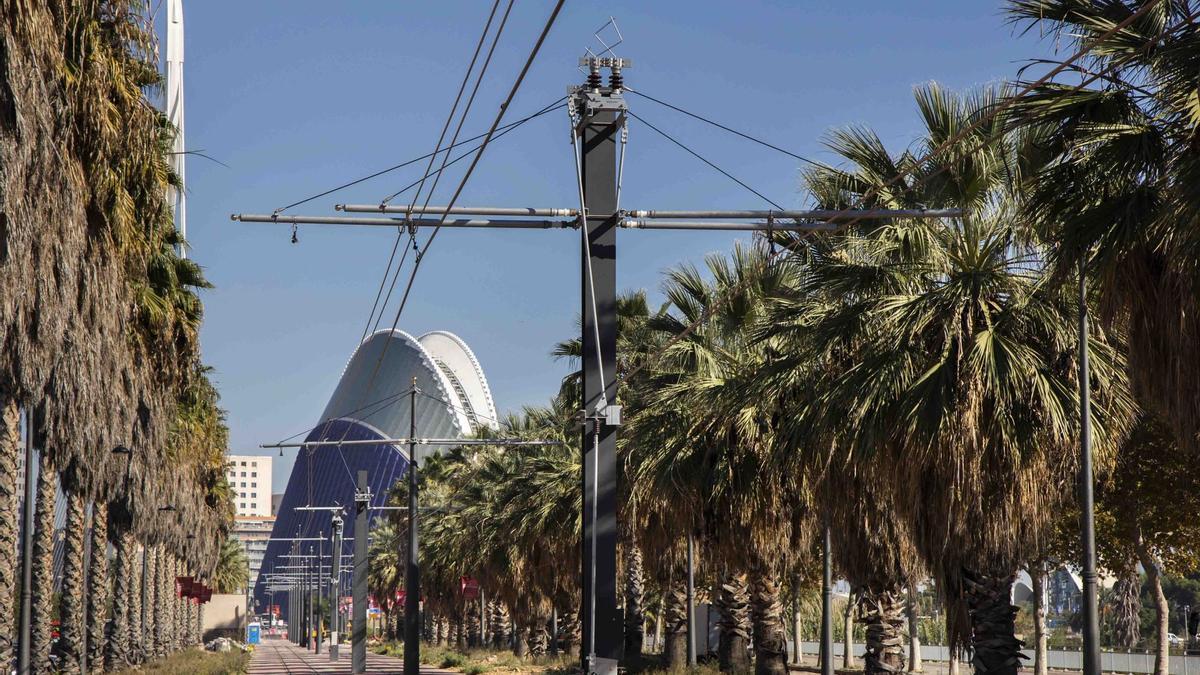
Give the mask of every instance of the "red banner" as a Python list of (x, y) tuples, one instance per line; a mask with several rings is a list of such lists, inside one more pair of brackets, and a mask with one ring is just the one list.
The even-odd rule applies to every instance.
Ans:
[(479, 596), (479, 584), (477, 580), (466, 576), (460, 577), (460, 589), (465, 599), (473, 599)]
[(175, 580), (176, 593), (178, 598), (191, 597), (192, 588), (194, 581), (193, 577), (189, 576), (177, 576)]

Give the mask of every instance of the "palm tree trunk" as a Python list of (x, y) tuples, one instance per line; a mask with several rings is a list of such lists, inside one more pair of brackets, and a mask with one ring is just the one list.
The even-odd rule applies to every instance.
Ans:
[(17, 478), (20, 454), (20, 410), (15, 400), (5, 390), (0, 390), (0, 663), (10, 664), (13, 658), (15, 619), (16, 614), (12, 600), (15, 596), (17, 587), (16, 578), (20, 568), (17, 562), (18, 511), (17, 496)]
[(489, 621), (490, 625), (489, 629), (492, 639), (492, 647), (495, 649), (502, 649), (506, 648), (510, 640), (510, 636), (508, 631), (509, 619), (507, 607), (502, 602), (496, 601), (489, 602)]
[(1162, 576), (1161, 563), (1139, 535), (1136, 547), (1137, 554), (1147, 575), (1147, 581), (1151, 590), (1151, 596), (1155, 606), (1157, 635), (1154, 675), (1169, 675), (1169, 607), (1162, 588)]
[(1015, 617), (1018, 610), (1010, 603), (1013, 575), (991, 576), (963, 570), (965, 596), (970, 614), (972, 632), (971, 643), (973, 650), (972, 664), (977, 675), (1017, 675), (1020, 667), (1022, 642), (1015, 637)]
[(568, 610), (560, 614), (559, 632), (560, 649), (569, 656), (578, 657), (580, 654), (582, 629), (579, 615), (576, 611)]
[[(158, 634), (156, 629), (158, 625), (157, 604), (158, 589), (157, 582), (157, 570), (159, 563), (157, 547), (144, 544), (142, 550), (145, 574), (143, 579), (138, 580), (136, 593), (141, 592), (140, 602), (142, 606), (140, 616), (147, 618), (143, 623), (139, 618), (131, 615), (130, 624), (134, 650), (138, 651), (139, 640), (142, 647), (140, 651), (143, 661), (148, 662), (158, 657)], [(133, 629), (140, 625), (140, 635), (133, 634)]]
[(549, 634), (545, 617), (535, 615), (532, 619), (528, 627), (529, 643), (529, 652), (530, 656), (537, 657), (545, 656), (548, 652), (549, 640)]
[(51, 664), (53, 593), (53, 562), (55, 501), (58, 479), (47, 453), (43, 451), (40, 458), (36, 490), (35, 527), (33, 534), (33, 577), (31, 586), (33, 599), (31, 622), (32, 629), (31, 646), (31, 667), (35, 673), (51, 673)]
[(104, 662), (104, 632), (108, 609), (109, 587), (107, 549), (107, 505), (101, 501), (94, 501), (92, 506), (91, 533), (91, 550), (87, 579), (88, 607), (87, 618), (88, 662), (93, 670), (99, 670)]
[(908, 623), (909, 641), (909, 672), (916, 673), (923, 672), (923, 668), (919, 630), (919, 611), (917, 591), (915, 583), (909, 583), (907, 590), (907, 603), (906, 610)]
[(655, 619), (655, 650), (661, 654), (664, 650), (664, 629), (665, 607), (666, 606), (665, 599), (660, 597), (657, 615)]
[(782, 604), (780, 600), (780, 586), (768, 568), (762, 565), (755, 565), (752, 570), (751, 599), (756, 675), (784, 675), (787, 671), (787, 646)]
[(854, 610), (856, 603), (856, 594), (852, 591), (847, 597), (847, 602), (844, 608), (843, 617), (843, 668), (848, 669), (854, 668), (854, 655), (853, 651), (854, 637)]
[(63, 568), (61, 586), (60, 622), (61, 633), (57, 648), (60, 671), (64, 673), (80, 673), (82, 668), (81, 657), (85, 648), (85, 624), (83, 607), (84, 579), (83, 559), (86, 536), (86, 505), (83, 497), (73, 490), (67, 497), (67, 510), (64, 537)]
[(152, 643), (145, 628), (143, 617), (148, 615), (151, 607), (151, 591), (149, 573), (151, 561), (146, 547), (135, 542), (129, 551), (130, 559), (125, 573), (128, 578), (128, 591), (127, 614), (125, 623), (128, 636), (128, 645), (127, 660), (132, 663), (143, 663), (150, 658), (152, 650)]
[(719, 643), (718, 647), (719, 667), (722, 672), (744, 672), (749, 670), (749, 648), (751, 632), (750, 601), (745, 574), (724, 571), (718, 581), (719, 588), (714, 601), (719, 613)]
[(483, 627), (481, 623), (480, 614), (478, 610), (478, 601), (474, 602), (467, 602), (465, 612), (467, 619), (467, 639), (468, 645), (472, 648), (480, 647), (483, 643), (482, 636)]
[(1046, 613), (1045, 598), (1046, 592), (1045, 583), (1046, 577), (1045, 564), (1039, 561), (1031, 567), (1032, 588), (1034, 603), (1034, 620), (1035, 652), (1034, 675), (1047, 675), (1048, 671), (1047, 651), (1048, 647), (1048, 636), (1046, 622)]
[(668, 588), (666, 609), (665, 613), (666, 629), (665, 645), (666, 669), (670, 671), (682, 670), (687, 667), (687, 592), (686, 581), (683, 574), (678, 572), (673, 575)]
[(645, 575), (642, 552), (633, 537), (630, 537), (625, 546), (625, 562), (626, 578), (624, 603), (625, 607), (624, 618), (624, 653), (626, 658), (636, 658), (641, 656), (643, 649), (645, 626), (643, 603), (645, 591)]
[(180, 561), (175, 555), (171, 553), (169, 573), (167, 582), (169, 590), (168, 595), (170, 606), (171, 622), (172, 630), (169, 637), (170, 651), (175, 652), (179, 651), (183, 645), (182, 635), (183, 623), (182, 607), (175, 589), (176, 578), (180, 575)]
[(131, 592), (132, 572), (132, 561), (135, 551), (135, 545), (132, 535), (128, 532), (115, 533), (115, 563), (112, 576), (114, 580), (113, 605), (113, 617), (107, 627), (107, 641), (105, 662), (107, 670), (116, 670), (130, 665), (129, 604)]
[(868, 674), (903, 672), (905, 665), (902, 633), (905, 621), (904, 613), (905, 605), (902, 593), (896, 588), (882, 590), (863, 589), (859, 595), (859, 610), (866, 627), (866, 650), (864, 672)]
[(513, 654), (519, 658), (526, 657), (528, 646), (528, 631), (527, 626), (524, 622), (520, 622), (517, 627), (515, 637), (513, 644)]
[(793, 584), (792, 610), (793, 614), (793, 640), (792, 663), (797, 664), (801, 664), (803, 660), (802, 617), (800, 609), (800, 604), (798, 584)]
[(169, 652), (169, 604), (167, 592), (167, 581), (168, 557), (164, 548), (160, 545), (155, 547), (156, 569), (155, 580), (154, 627), (156, 636), (155, 647), (155, 654), (157, 658), (165, 657)]

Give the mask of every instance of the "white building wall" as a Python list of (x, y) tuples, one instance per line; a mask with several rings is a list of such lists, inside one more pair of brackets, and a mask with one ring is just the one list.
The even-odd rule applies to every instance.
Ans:
[(227, 455), (227, 463), (226, 476), (235, 497), (234, 501), (237, 515), (242, 516), (268, 517), (272, 515), (272, 501), (271, 494), (273, 460), (272, 456), (244, 455)]

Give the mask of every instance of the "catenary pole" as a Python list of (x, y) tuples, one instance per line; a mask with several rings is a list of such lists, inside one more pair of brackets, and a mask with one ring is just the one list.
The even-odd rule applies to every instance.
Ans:
[(822, 548), (823, 562), (822, 595), (822, 617), (820, 655), (820, 661), (821, 675), (834, 675), (832, 600), (832, 577), (831, 538), (830, 527), (826, 525), (823, 532), (823, 544)]
[(687, 539), (687, 582), (686, 595), (687, 619), (686, 628), (687, 648), (686, 652), (688, 666), (695, 666), (697, 662), (697, 651), (695, 617), (695, 589), (694, 566), (694, 532), (689, 528)]
[(341, 595), (340, 587), (341, 571), (341, 558), (343, 543), (343, 520), (340, 513), (335, 512), (332, 517), (332, 542), (331, 597), (331, 627), (329, 655), (331, 661), (337, 661), (339, 657), (339, 633), (341, 629), (340, 603)]
[(318, 543), (318, 554), (316, 566), (316, 570), (314, 574), (314, 592), (316, 597), (314, 610), (315, 618), (314, 624), (315, 630), (315, 654), (321, 654), (323, 625), (324, 619), (323, 611), (321, 606), (322, 602), (324, 585), (321, 573), (324, 553), (323, 546), (324, 542), (323, 540)]
[(370, 495), (366, 470), (359, 470), (357, 474), (357, 488), (355, 498), (354, 564), (353, 573), (352, 664), (352, 673), (364, 673), (366, 669), (366, 647), (367, 631), (366, 627), (367, 607), (367, 545), (369, 526), (368, 519)]
[(1085, 675), (1101, 675), (1101, 652), (1098, 613), (1098, 604), (1092, 458), (1090, 407), (1090, 376), (1088, 346), (1089, 329), (1086, 290), (1086, 262), (1082, 258), (1079, 265), (1079, 325), (1078, 329), (1079, 343), (1079, 382), (1081, 447), (1080, 466), (1078, 479), (1081, 511), (1082, 559), (1082, 572), (1084, 612), (1083, 639), (1083, 663)]
[[(419, 503), (418, 496), (418, 468), (417, 447), (415, 442), (409, 442), (408, 491), (408, 557), (406, 571), (405, 626), (404, 661), (403, 668), (405, 675), (419, 675), (420, 663), (420, 586), (418, 520)], [(410, 396), (410, 439), (416, 439), (416, 419), (415, 402), (418, 391), (416, 376), (411, 381)]]
[[(616, 577), (617, 487), (616, 455), (618, 412), (609, 408), (616, 402), (616, 232), (618, 228), (617, 149), (625, 111), (619, 69), (623, 62), (593, 58), (583, 61), (590, 68), (586, 83), (572, 92), (572, 102), (580, 120), (574, 131), (582, 156), (581, 167), (582, 199), (586, 208), (583, 227), (582, 320), (583, 412), (593, 423), (585, 424), (582, 434), (583, 460), (583, 599), (590, 604), (583, 616), (585, 645), (583, 664), (586, 674), (615, 675), (622, 654), (623, 630), (617, 607)], [(609, 87), (603, 87), (600, 66), (618, 62)]]

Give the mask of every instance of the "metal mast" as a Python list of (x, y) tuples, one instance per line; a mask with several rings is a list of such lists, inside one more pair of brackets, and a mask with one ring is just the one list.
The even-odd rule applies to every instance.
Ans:
[(186, 257), (186, 193), (185, 166), (186, 162), (183, 70), (184, 58), (184, 28), (182, 0), (169, 0), (167, 16), (166, 39), (166, 113), (168, 120), (175, 130), (170, 157), (171, 166), (180, 183), (180, 188), (171, 187), (168, 191), (176, 228), (182, 241), (176, 248), (179, 257)]
[(418, 468), (416, 447), (415, 400), (418, 391), (416, 376), (411, 381), (410, 402), (410, 429), (408, 487), (408, 558), (406, 572), (404, 668), (405, 675), (420, 675), (420, 586), (418, 520)]
[[(620, 413), (616, 404), (616, 232), (619, 225), (617, 148), (625, 120), (626, 105), (622, 93), (621, 68), (628, 63), (621, 58), (584, 57), (579, 63), (588, 69), (586, 84), (573, 90), (569, 100), (573, 126), (572, 139), (580, 156), (579, 177), (583, 218), (582, 236), (582, 288), (583, 452), (583, 594), (584, 672), (615, 675), (622, 654), (624, 629), (618, 612), (616, 575), (617, 493), (616, 444)], [(602, 86), (601, 67), (610, 69), (609, 87)]]

